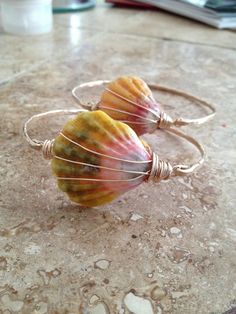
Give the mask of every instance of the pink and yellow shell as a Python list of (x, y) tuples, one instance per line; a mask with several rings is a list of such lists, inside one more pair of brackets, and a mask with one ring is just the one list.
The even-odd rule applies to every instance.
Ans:
[(154, 98), (152, 92), (146, 83), (140, 78), (132, 76), (123, 76), (109, 83), (101, 95), (101, 99), (98, 105), (98, 109), (105, 112), (114, 119), (127, 123), (138, 135), (154, 132), (157, 128), (160, 117), (161, 110), (160, 105)]
[(68, 121), (60, 133), (56, 138), (54, 143), (53, 150), (52, 169), (57, 178), (58, 186), (62, 191), (66, 192), (71, 200), (85, 206), (96, 206), (104, 204), (111, 201), (129, 190), (134, 188), (140, 184), (148, 178), (150, 172), (152, 160), (152, 154), (148, 145), (139, 139), (135, 132), (127, 125), (121, 122), (114, 120), (105, 113), (101, 111), (96, 111), (92, 112), (84, 112), (79, 114), (73, 119)]

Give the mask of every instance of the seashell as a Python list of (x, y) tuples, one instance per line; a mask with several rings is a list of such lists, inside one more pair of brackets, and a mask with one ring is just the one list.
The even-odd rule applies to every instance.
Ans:
[(127, 123), (138, 135), (154, 132), (158, 126), (162, 111), (159, 103), (154, 98), (152, 92), (146, 83), (140, 78), (132, 76), (123, 76), (111, 82), (110, 82), (102, 93), (100, 101), (97, 108), (105, 112), (114, 119)]
[[(83, 112), (67, 122), (59, 135), (55, 139), (53, 146), (53, 150), (52, 169), (57, 178), (58, 186), (62, 191), (66, 192), (71, 200), (85, 206), (96, 206), (104, 204), (111, 201), (127, 191), (136, 187), (148, 178), (152, 165), (152, 153), (149, 147), (145, 142), (140, 140), (134, 131), (127, 125), (121, 122), (113, 120), (112, 118), (102, 111), (95, 111), (93, 112)], [(144, 85), (143, 90), (146, 90)]]

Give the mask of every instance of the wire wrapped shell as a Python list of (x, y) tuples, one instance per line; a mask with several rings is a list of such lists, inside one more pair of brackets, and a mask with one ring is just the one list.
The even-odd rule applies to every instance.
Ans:
[(96, 206), (104, 204), (114, 199), (127, 191), (136, 187), (148, 178), (150, 172), (152, 160), (152, 154), (147, 144), (140, 140), (134, 131), (127, 125), (121, 122), (113, 120), (105, 113), (101, 111), (95, 111), (93, 112), (84, 112), (79, 114), (73, 119), (68, 121), (61, 132), (56, 138), (53, 147), (52, 169), (57, 178), (59, 187), (62, 191), (66, 192), (71, 200), (82, 205), (89, 206)]
[(150, 89), (142, 79), (132, 76), (123, 76), (109, 83), (101, 95), (101, 99), (98, 105), (99, 109), (105, 112), (114, 119), (127, 123), (138, 135), (154, 132), (157, 128), (157, 124), (160, 119), (161, 111), (160, 105), (156, 102)]

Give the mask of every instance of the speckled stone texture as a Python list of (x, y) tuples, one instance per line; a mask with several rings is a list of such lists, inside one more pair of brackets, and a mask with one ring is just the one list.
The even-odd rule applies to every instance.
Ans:
[[(68, 314), (129, 314), (221, 314), (227, 311), (236, 313), (236, 195), (235, 191), (236, 155), (236, 32), (220, 31), (198, 23), (159, 11), (116, 9), (101, 3), (94, 10), (80, 13), (54, 16), (54, 33), (35, 37), (22, 37), (0, 34), (0, 139), (1, 144), (0, 163), (0, 313)], [(191, 176), (178, 178), (157, 184), (145, 184), (104, 207), (86, 209), (73, 204), (58, 190), (50, 169), (50, 162), (43, 160), (40, 153), (29, 148), (22, 136), (21, 130), (24, 121), (32, 115), (47, 110), (62, 108), (73, 108), (78, 106), (71, 96), (71, 90), (76, 84), (93, 79), (114, 78), (122, 74), (135, 74), (145, 79), (191, 92), (215, 104), (217, 111), (216, 119), (200, 127), (185, 128), (186, 132), (194, 136), (205, 145), (208, 157), (203, 167)], [(192, 162), (197, 155), (190, 145), (161, 131), (144, 137), (160, 156), (174, 162)], [(155, 93), (155, 97), (161, 100), (166, 111), (173, 116), (193, 117), (204, 115), (205, 111), (181, 98)], [(61, 127), (65, 119), (49, 118), (35, 124), (32, 134), (39, 139), (52, 138)]]

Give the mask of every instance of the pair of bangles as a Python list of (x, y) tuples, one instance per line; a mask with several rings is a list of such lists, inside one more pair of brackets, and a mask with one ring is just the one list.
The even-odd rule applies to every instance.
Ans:
[[(201, 124), (212, 118), (215, 114), (215, 108), (211, 104), (192, 95), (181, 91), (155, 84), (146, 84), (141, 78), (130, 76), (124, 76), (112, 81), (96, 81), (82, 84), (74, 88), (72, 93), (83, 109), (72, 109), (54, 110), (35, 115), (25, 122), (23, 129), (23, 134), (31, 147), (42, 151), (44, 157), (51, 160), (52, 171), (57, 178), (58, 186), (61, 190), (67, 193), (71, 201), (90, 207), (104, 204), (111, 201), (124, 193), (146, 181), (152, 180), (156, 182), (176, 176), (188, 175), (203, 164), (205, 153), (201, 143), (175, 128), (191, 124)], [(168, 132), (183, 138), (195, 146), (200, 154), (199, 160), (191, 165), (173, 164), (167, 161), (159, 159), (157, 153), (153, 152), (147, 143), (139, 137), (146, 133), (152, 133), (158, 129), (164, 129)], [(152, 90), (165, 92), (184, 97), (208, 108), (211, 112), (206, 116), (196, 119), (187, 119), (179, 118), (174, 120), (162, 110), (161, 106), (153, 97)], [(32, 121), (47, 116), (61, 114), (77, 115), (66, 123), (55, 139), (42, 141), (31, 138), (28, 132), (29, 125)], [(89, 89), (97, 86), (102, 87), (102, 93), (99, 101), (93, 104), (85, 103), (81, 100), (80, 93), (84, 88)]]

